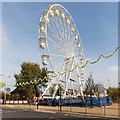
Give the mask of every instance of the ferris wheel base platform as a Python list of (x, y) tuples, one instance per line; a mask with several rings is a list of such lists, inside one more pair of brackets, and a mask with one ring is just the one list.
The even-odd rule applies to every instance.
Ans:
[[(61, 99), (61, 105), (64, 106), (76, 106), (80, 107), (91, 106), (101, 107), (102, 106), (107, 106), (111, 105), (111, 98), (95, 98), (91, 97), (93, 98), (84, 98), (84, 100), (81, 98), (71, 98)], [(52, 106), (58, 106), (60, 102), (60, 99), (45, 99), (43, 100), (39, 100), (39, 105)]]

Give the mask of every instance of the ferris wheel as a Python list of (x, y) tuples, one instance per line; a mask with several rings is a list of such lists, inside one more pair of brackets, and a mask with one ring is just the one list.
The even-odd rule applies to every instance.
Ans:
[[(56, 93), (59, 88), (59, 84), (63, 89), (62, 94), (62, 98), (75, 97), (80, 96), (84, 98), (83, 92), (83, 88), (85, 80), (87, 80), (87, 78), (84, 72), (83, 68), (74, 67), (77, 66), (77, 65), (81, 67), (85, 60), (83, 54), (83, 47), (79, 32), (75, 23), (71, 15), (70, 14), (62, 5), (58, 4), (54, 4), (49, 6), (48, 5), (48, 9), (43, 11), (42, 15), (40, 19), (38, 33), (39, 44), (42, 63), (45, 68), (47, 68), (47, 77), (49, 81), (48, 82), (47, 86), (42, 95), (43, 98), (45, 96), (44, 95), (49, 93), (48, 91), (53, 84), (55, 85), (55, 89), (53, 93), (52, 98), (54, 98)], [(55, 76), (58, 72), (61, 73), (65, 73), (62, 75), (59, 74), (55, 77), (51, 77), (51, 75)]]

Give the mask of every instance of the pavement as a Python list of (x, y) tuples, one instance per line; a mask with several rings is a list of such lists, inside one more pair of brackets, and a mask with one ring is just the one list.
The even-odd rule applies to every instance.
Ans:
[[(89, 115), (96, 116), (111, 118), (118, 118), (119, 112), (120, 112), (118, 103), (114, 103), (114, 104), (109, 106), (95, 107), (92, 108), (88, 107), (77, 107), (73, 106), (75, 107), (71, 106), (73, 107), (67, 106), (62, 106), (62, 113), (67, 113), (76, 114), (80, 115), (78, 114), (89, 116)], [(8, 104), (4, 106), (3, 104), (3, 107), (6, 107), (18, 109), (29, 109), (33, 110), (37, 112), (40, 111), (38, 112), (43, 112), (54, 113), (58, 112), (58, 106), (54, 107), (52, 106), (41, 106), (41, 104), (38, 108), (38, 110), (36, 109), (37, 107), (36, 105), (11, 105)]]
[(4, 107), (2, 109), (2, 120), (20, 120), (18, 119), (23, 120), (83, 120), (81, 119), (86, 120), (86, 119), (91, 120), (115, 120), (118, 118), (113, 118), (97, 116), (93, 116), (84, 114), (85, 115), (81, 114), (69, 113), (58, 112), (50, 110), (46, 110), (42, 109), (44, 110), (40, 109), (42, 110), (32, 109), (22, 109), (18, 108), (20, 109), (16, 108)]

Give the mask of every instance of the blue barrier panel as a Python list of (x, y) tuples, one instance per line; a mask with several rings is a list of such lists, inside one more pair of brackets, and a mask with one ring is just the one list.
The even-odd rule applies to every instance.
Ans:
[(111, 98), (106, 98), (107, 100), (107, 105), (111, 105)]
[[(111, 98), (85, 98), (84, 100), (81, 98), (68, 98), (64, 99), (61, 99), (61, 105), (64, 106), (82, 106), (80, 107), (85, 106), (92, 106), (90, 105), (95, 106), (99, 107), (107, 105), (111, 105)], [(50, 106), (54, 104), (54, 106), (59, 105), (60, 99), (45, 99), (43, 100), (39, 100), (39, 105), (49, 105)]]

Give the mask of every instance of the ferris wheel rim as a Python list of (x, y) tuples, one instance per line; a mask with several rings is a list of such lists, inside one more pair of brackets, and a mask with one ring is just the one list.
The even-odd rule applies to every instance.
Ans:
[[(47, 15), (47, 19), (49, 14), (49, 13), (51, 9), (55, 6), (59, 6), (65, 10), (68, 14), (72, 20), (76, 28), (76, 30), (80, 39), (80, 40), (81, 44), (80, 42), (82, 49), (83, 53), (84, 51), (83, 50), (83, 46), (82, 42), (79, 31), (78, 30), (77, 25), (76, 25), (74, 20), (70, 13), (69, 13), (67, 9), (60, 4), (53, 4), (53, 6), (52, 4), (48, 10)], [(46, 39), (46, 43), (48, 55), (50, 56), (48, 44), (47, 41), (49, 40)], [(49, 57), (49, 60), (53, 70), (54, 72), (54, 69), (51, 61), (51, 57)], [(46, 37), (47, 39), (47, 29), (48, 25), (46, 25)], [(43, 15), (42, 15), (40, 19), (40, 21), (42, 21)], [(38, 38), (39, 36), (39, 28), (38, 30)], [(41, 51), (41, 50), (40, 49), (40, 51)], [(84, 55), (83, 56), (84, 58)]]
[[(62, 6), (63, 5), (58, 4), (54, 4), (52, 5), (51, 5), (47, 11), (47, 20), (49, 17), (48, 16), (50, 11), (53, 7), (57, 5), (57, 6), (61, 6), (59, 7), (63, 9), (60, 10), (64, 9), (66, 13), (65, 15), (69, 15), (72, 21), (71, 23), (75, 25), (75, 29), (78, 34), (80, 43), (81, 44), (82, 52), (83, 50), (83, 46), (79, 31), (78, 30), (77, 25), (76, 25), (74, 20), (70, 13), (66, 10), (67, 9)], [(47, 53), (49, 57), (48, 60), (49, 58), (50, 65), (52, 69), (54, 75), (56, 76), (55, 70), (55, 68), (53, 66), (52, 59), (51, 61), (51, 56), (49, 51), (49, 47), (47, 42), (49, 41), (47, 38), (48, 34), (47, 36), (48, 30), (47, 31), (48, 27), (47, 23), (45, 23), (46, 27), (45, 25), (46, 31), (45, 35), (46, 39), (45, 44), (46, 42), (46, 47)], [(40, 19), (40, 23), (43, 19), (44, 15), (42, 15)], [(79, 55), (79, 54), (78, 51), (79, 53), (79, 48), (76, 47), (77, 51), (77, 55)], [(40, 32), (38, 28), (38, 37), (40, 37), (39, 34), (40, 36)], [(42, 49), (40, 49), (41, 58), (42, 60), (42, 52), (41, 54)], [(72, 56), (70, 59), (72, 58), (72, 59), (69, 63), (69, 64), (72, 63), (73, 58)], [(65, 66), (65, 62), (64, 64), (65, 61), (62, 62), (63, 66)], [(59, 84), (60, 82), (57, 78), (57, 76), (56, 78), (58, 82)], [(76, 64), (77, 66), (77, 62), (75, 62), (74, 65)], [(75, 55), (74, 57), (77, 59)], [(43, 66), (45, 67), (44, 63)], [(61, 71), (63, 70), (61, 69), (60, 69)], [(75, 39), (70, 39), (73, 40)], [(75, 42), (77, 43), (76, 40)], [(82, 56), (84, 57), (83, 54)], [(51, 17), (50, 19), (52, 19)], [(71, 65), (70, 67), (72, 67)], [(40, 26), (39, 27), (40, 29)]]
[(57, 5), (61, 7), (68, 13), (72, 20), (77, 30), (77, 32), (79, 36), (82, 47), (82, 49), (84, 52), (83, 47), (82, 41), (80, 35), (80, 34), (78, 30), (77, 25), (76, 25), (74, 20), (70, 13), (69, 13), (67, 9), (60, 4), (55, 4), (51, 5), (51, 6), (48, 11), (47, 13), (47, 17), (48, 19), (49, 12), (53, 7)]

